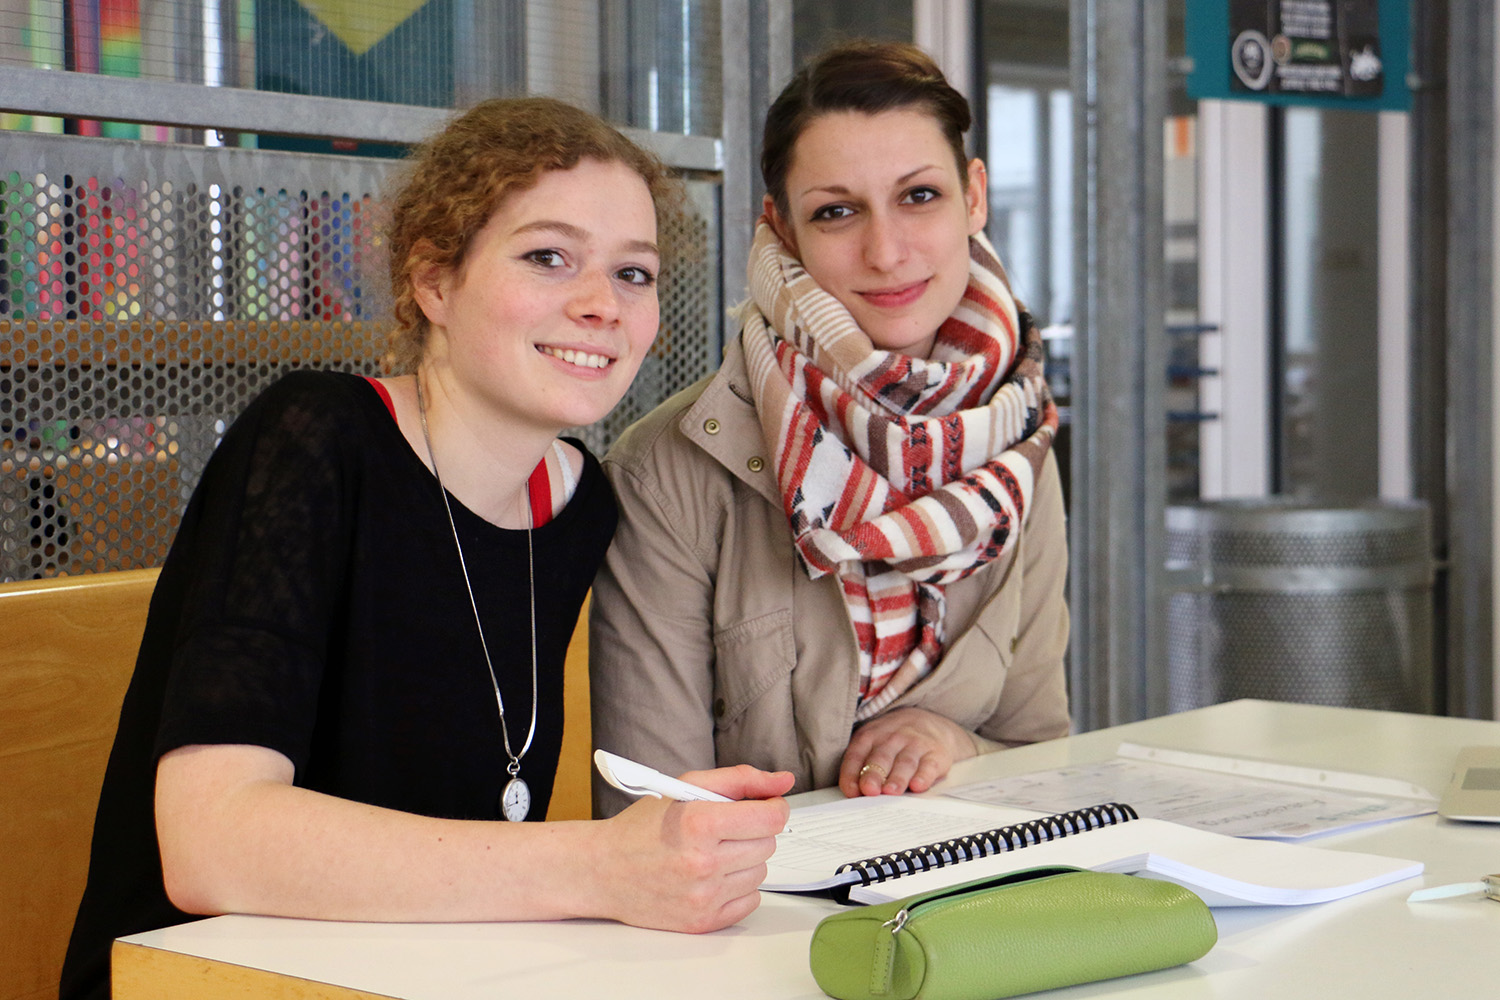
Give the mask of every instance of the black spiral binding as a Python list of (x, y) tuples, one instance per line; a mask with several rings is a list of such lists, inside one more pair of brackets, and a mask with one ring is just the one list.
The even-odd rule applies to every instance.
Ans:
[(1139, 818), (1135, 809), (1125, 804), (1112, 802), (1052, 815), (1024, 822), (844, 864), (838, 868), (837, 874), (856, 873), (865, 885), (1000, 853)]

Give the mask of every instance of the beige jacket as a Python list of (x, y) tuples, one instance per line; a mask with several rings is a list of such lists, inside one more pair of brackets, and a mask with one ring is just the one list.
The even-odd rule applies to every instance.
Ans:
[[(621, 504), (620, 526), (593, 589), (590, 645), (593, 744), (675, 775), (687, 770), (739, 763), (796, 774), (796, 791), (833, 785), (854, 726), (859, 664), (853, 631), (834, 574), (811, 581), (796, 560), (772, 467), (747, 387), (744, 359), (736, 338), (719, 373), (679, 393), (625, 432), (603, 462)], [(1036, 487), (1023, 533), (1011, 553), (947, 588), (946, 649), (938, 667), (890, 706), (919, 706), (950, 718), (974, 734), (976, 752), (1064, 736), (1070, 729), (1063, 662), (1069, 623), (1064, 597), (1067, 562), (1063, 501), (1055, 460), (1050, 456)], [(631, 801), (595, 778), (595, 814), (612, 815)]]

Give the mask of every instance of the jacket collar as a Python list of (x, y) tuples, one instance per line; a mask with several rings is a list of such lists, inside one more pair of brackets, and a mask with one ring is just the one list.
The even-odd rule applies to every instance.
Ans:
[(779, 508), (783, 506), (773, 464), (773, 455), (767, 444), (751, 397), (747, 367), (739, 337), (736, 333), (726, 346), (723, 362), (718, 372), (694, 404), (685, 411), (679, 422), (680, 431), (722, 465), (728, 471)]

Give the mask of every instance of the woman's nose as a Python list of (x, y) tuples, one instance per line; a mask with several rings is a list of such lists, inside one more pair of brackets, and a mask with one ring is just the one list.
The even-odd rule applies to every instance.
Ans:
[(615, 289), (609, 275), (599, 271), (591, 271), (579, 276), (569, 303), (569, 314), (577, 321), (612, 322), (619, 316), (619, 305)]
[(864, 235), (864, 256), (868, 266), (881, 271), (890, 271), (904, 259), (906, 252), (904, 235), (898, 222), (890, 217), (875, 213), (870, 216)]

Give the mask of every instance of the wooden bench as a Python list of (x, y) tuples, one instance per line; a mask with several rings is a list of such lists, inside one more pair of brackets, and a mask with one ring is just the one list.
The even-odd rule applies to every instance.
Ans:
[(590, 715), (588, 622), (590, 599), (585, 598), (567, 653), (565, 668), (565, 722), (561, 752), (554, 788), (547, 815), (547, 821), (591, 819), (592, 740)]
[(132, 672), (158, 570), (152, 568), (0, 585), (0, 1000), (54, 1000), (64, 953), (85, 881), (95, 809), (123, 695)]
[[(86, 878), (94, 813), (125, 690), (131, 676), (158, 570), (108, 572), (40, 581), (0, 583), (0, 1000), (55, 1000), (61, 964)], [(563, 754), (547, 819), (587, 819), (590, 814), (590, 743), (586, 604), (568, 652), (565, 681), (566, 715)]]

